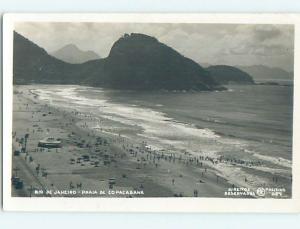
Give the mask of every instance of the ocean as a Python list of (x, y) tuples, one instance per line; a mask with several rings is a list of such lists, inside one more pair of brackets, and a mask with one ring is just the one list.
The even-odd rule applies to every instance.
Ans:
[[(91, 128), (111, 134), (120, 135), (135, 141), (140, 142), (144, 141), (154, 149), (168, 151), (176, 154), (189, 153), (196, 156), (222, 157), (232, 162), (227, 164), (220, 163), (215, 165), (217, 173), (228, 180), (237, 184), (245, 185), (244, 179), (247, 178), (249, 187), (254, 188), (272, 183), (272, 176), (280, 176), (284, 184), (291, 179), (292, 171), (292, 151), (293, 87), (289, 86), (251, 85), (229, 85), (227, 91), (201, 92), (168, 92), (164, 91), (156, 92), (144, 92), (111, 90), (99, 88), (73, 85), (28, 85), (27, 87), (42, 100), (56, 107), (74, 109), (80, 112), (89, 114), (98, 119)], [(242, 163), (239, 162), (254, 162), (250, 165)]]

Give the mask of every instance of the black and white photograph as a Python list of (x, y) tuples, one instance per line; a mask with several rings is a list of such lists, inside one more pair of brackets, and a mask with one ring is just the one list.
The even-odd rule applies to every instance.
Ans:
[(295, 40), (296, 28), (293, 23), (259, 23), (180, 21), (114, 21), (18, 20), (13, 23), (10, 31), (11, 53), (6, 57), (12, 60), (11, 77), (11, 122), (9, 162), (10, 198), (41, 199), (95, 199), (122, 198), (145, 199), (150, 198), (189, 199), (290, 199), (294, 197), (293, 148), (293, 125), (295, 65)]

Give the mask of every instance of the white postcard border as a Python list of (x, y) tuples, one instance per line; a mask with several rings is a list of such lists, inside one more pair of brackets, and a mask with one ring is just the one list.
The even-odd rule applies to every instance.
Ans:
[[(106, 212), (222, 212), (226, 213), (233, 212), (270, 212), (274, 213), (291, 212), (300, 212), (300, 143), (299, 139), (300, 121), (299, 117), (300, 109), (299, 104), (300, 90), (299, 92), (300, 80), (296, 77), (300, 72), (300, 14), (154, 14), (150, 13), (140, 14), (109, 14), (107, 13), (99, 14), (24, 14), (5, 14), (3, 20), (3, 206), (4, 210), (17, 211), (76, 211), (93, 212), (97, 211)], [(295, 24), (294, 73), (294, 102), (293, 125), (293, 165), (292, 172), (293, 176), (292, 199), (240, 199), (218, 198), (174, 198), (172, 197), (164, 198), (68, 198), (62, 197), (58, 198), (40, 197), (36, 198), (22, 197), (11, 197), (12, 137), (11, 139), (12, 127), (12, 100), (13, 90), (12, 85), (13, 55), (13, 33), (14, 23), (27, 21), (38, 22), (115, 22), (124, 23), (128, 22), (149, 23), (215, 23), (238, 24)]]

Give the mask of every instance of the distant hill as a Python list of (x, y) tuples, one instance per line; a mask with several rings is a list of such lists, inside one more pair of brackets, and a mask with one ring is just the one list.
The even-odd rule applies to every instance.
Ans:
[(208, 72), (204, 70), (201, 66), (192, 60), (183, 56), (175, 50), (160, 42), (156, 38), (141, 34), (133, 33), (130, 35), (126, 34), (114, 43), (105, 62), (105, 72), (109, 83), (117, 88), (123, 88), (123, 87), (135, 89), (148, 89), (187, 90), (191, 89), (198, 90), (212, 90), (219, 86), (210, 76)]
[(100, 59), (100, 56), (96, 53), (93, 51), (83, 51), (79, 49), (76, 45), (72, 44), (69, 44), (65, 46), (56, 51), (51, 53), (52, 56), (56, 57), (56, 58), (72, 64), (83, 63), (91, 60)]
[(103, 59), (93, 60), (80, 64), (73, 64), (67, 63), (49, 55), (46, 51), (16, 32), (14, 34), (14, 83), (22, 84), (27, 83), (80, 84), (120, 89), (149, 90), (157, 90), (161, 89), (172, 90), (220, 90), (224, 88), (214, 80), (206, 70), (192, 60), (183, 56), (171, 48), (159, 42), (156, 38), (141, 34), (137, 34), (125, 35), (115, 42), (111, 49), (108, 57)]
[(276, 67), (270, 67), (262, 65), (255, 65), (251, 66), (237, 66), (237, 67), (251, 75), (255, 80), (255, 81), (260, 82), (272, 81), (277, 82), (293, 81), (293, 72), (288, 72), (280, 68)]
[(214, 80), (220, 84), (226, 85), (227, 84), (254, 84), (254, 81), (252, 77), (247, 73), (235, 67), (230, 66), (226, 65), (213, 65), (215, 66), (210, 66), (205, 69), (210, 73)]
[(72, 70), (71, 64), (66, 63), (51, 56), (42, 48), (38, 46), (29, 40), (14, 31), (13, 63), (13, 82), (19, 84), (26, 84), (34, 82), (37, 83), (60, 83), (58, 84), (67, 83), (70, 81), (68, 72)]

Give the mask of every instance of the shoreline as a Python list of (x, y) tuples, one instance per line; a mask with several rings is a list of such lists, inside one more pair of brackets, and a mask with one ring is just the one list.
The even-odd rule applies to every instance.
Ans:
[[(182, 196), (215, 197), (226, 198), (224, 194), (228, 189), (234, 186), (216, 173), (220, 172), (216, 168), (209, 166), (209, 161), (199, 161), (194, 158), (189, 156), (180, 158), (163, 152), (156, 152), (150, 149), (142, 142), (136, 142), (120, 136), (113, 135), (110, 133), (92, 130), (88, 128), (89, 122), (94, 123), (93, 117), (83, 113), (76, 113), (76, 109), (63, 109), (50, 106), (37, 99), (35, 93), (24, 90), (20, 90), (24, 94), (14, 94), (14, 131), (21, 132), (21, 136), (27, 131), (31, 133), (28, 139), (28, 151), (29, 155), (33, 156), (35, 161), (48, 171), (47, 178), (37, 178), (44, 180), (46, 188), (56, 187), (57, 190), (62, 189), (68, 189), (66, 180), (70, 181), (68, 185), (81, 184), (91, 190), (97, 189), (100, 190), (110, 190), (107, 180), (110, 178), (116, 178), (116, 184), (112, 189), (131, 190), (144, 190), (145, 195), (133, 197), (167, 197)], [(39, 127), (43, 130), (40, 134), (46, 136), (45, 131), (49, 134), (58, 136), (62, 139), (63, 147), (57, 151), (53, 150), (49, 152), (37, 152), (37, 141), (43, 137), (36, 138), (37, 133)], [(71, 159), (75, 160), (86, 154), (90, 155), (90, 161), (79, 165), (70, 164)], [(18, 110), (15, 106), (15, 99), (19, 99), (19, 108), (25, 109), (26, 115), (21, 117), (16, 115)], [(104, 157), (109, 157), (111, 161), (109, 166), (103, 165)], [(107, 142), (107, 145), (97, 145), (97, 138)], [(38, 127), (33, 127), (32, 123), (38, 123)], [(29, 127), (23, 122), (27, 122), (32, 126)], [(84, 141), (84, 147), (79, 143)]]

